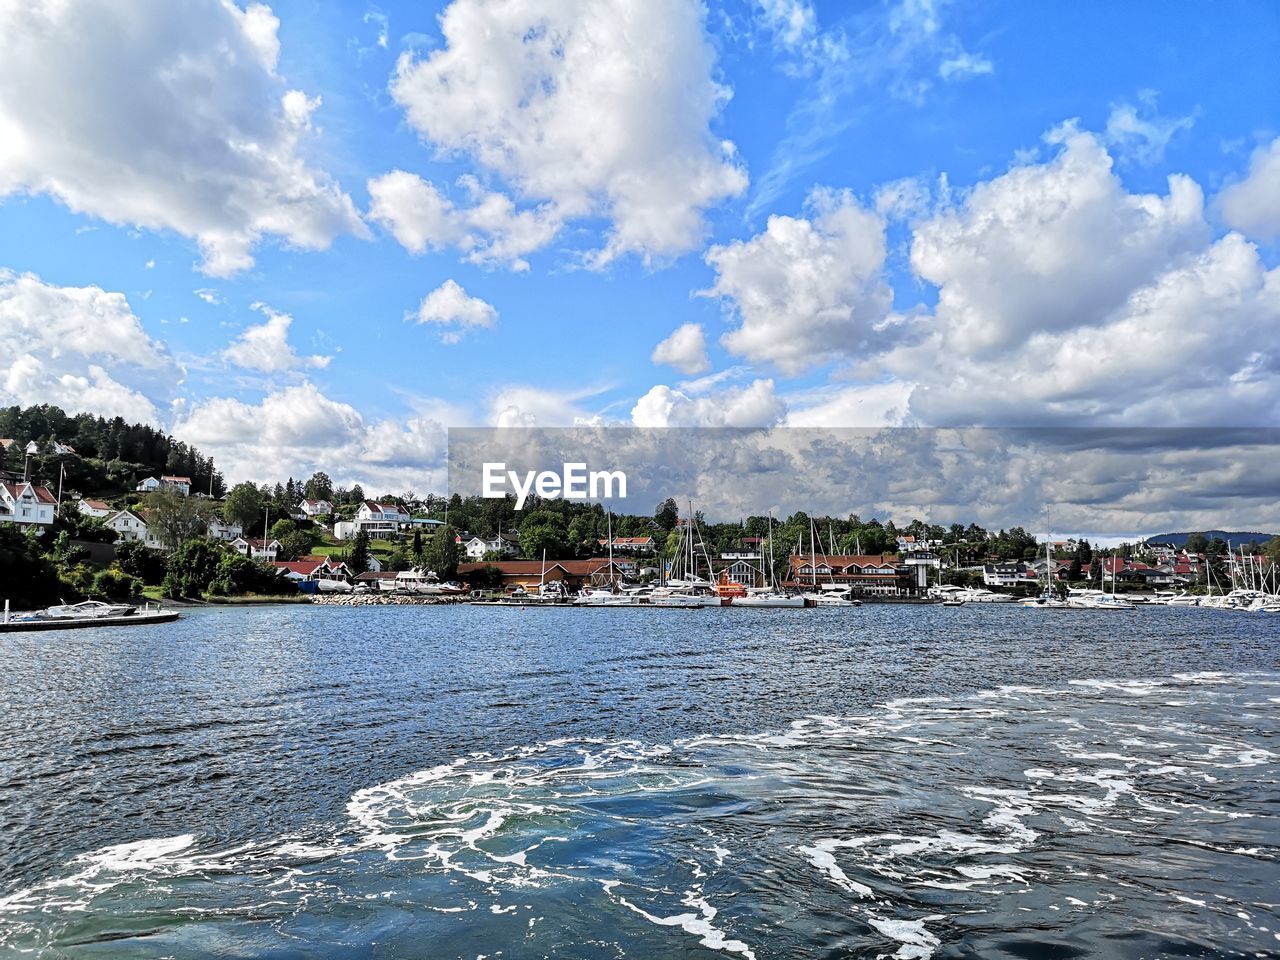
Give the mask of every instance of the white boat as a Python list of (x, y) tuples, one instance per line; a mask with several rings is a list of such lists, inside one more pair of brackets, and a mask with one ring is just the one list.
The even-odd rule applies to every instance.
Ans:
[(1084, 609), (1121, 610), (1133, 609), (1133, 604), (1126, 598), (1111, 594), (1107, 594), (1103, 590), (1091, 588), (1070, 588), (1066, 602), (1071, 606)]
[(55, 605), (36, 612), (32, 615), (32, 619), (94, 619), (129, 615), (135, 612), (136, 606), (124, 604), (110, 604), (94, 600), (87, 600), (79, 603)]
[(964, 606), (967, 601), (961, 598), (955, 597), (951, 597), (941, 601), (941, 606), (954, 607)]
[(800, 595), (806, 606), (821, 607), (854, 607), (861, 606), (861, 601), (851, 597), (851, 587), (831, 582), (819, 586), (817, 580), (818, 566), (816, 556), (816, 529), (812, 519), (810, 519), (810, 537), (811, 541), (810, 566), (812, 573), (812, 589)]
[(819, 593), (807, 593), (802, 595), (802, 599), (807, 600), (810, 605), (817, 607), (857, 607), (862, 605), (860, 600), (852, 598), (844, 594), (836, 592), (821, 592)]
[(792, 596), (770, 589), (748, 590), (746, 596), (733, 598), (730, 606), (737, 607), (770, 608), (802, 608), (806, 605), (804, 597), (799, 595)]
[(437, 575), (431, 571), (425, 571), (418, 567), (414, 567), (409, 570), (397, 573), (394, 582), (394, 589), (407, 593), (421, 595), (437, 595), (451, 591), (439, 583)]
[(346, 581), (338, 579), (319, 579), (317, 582), (317, 590), (321, 593), (350, 594), (355, 592), (354, 586), (350, 583)]

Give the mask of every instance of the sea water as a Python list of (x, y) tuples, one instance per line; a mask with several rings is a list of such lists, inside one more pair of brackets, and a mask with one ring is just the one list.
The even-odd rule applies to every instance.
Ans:
[(0, 636), (0, 954), (79, 957), (809, 958), (1272, 956), (1280, 951), (1280, 621), (1258, 614), (1161, 608), (1122, 613), (875, 605), (857, 609), (648, 611), (453, 607), (266, 608), (195, 612), (168, 626)]

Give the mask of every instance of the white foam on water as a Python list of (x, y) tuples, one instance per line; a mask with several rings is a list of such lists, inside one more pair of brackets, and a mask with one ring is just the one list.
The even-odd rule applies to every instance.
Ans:
[(926, 929), (924, 925), (927, 920), (941, 919), (941, 917), (930, 917), (918, 920), (905, 920), (868, 916), (867, 921), (870, 925), (884, 936), (902, 944), (892, 956), (900, 960), (926, 960), (933, 955), (934, 949), (940, 945), (940, 940)]
[(748, 960), (756, 960), (754, 951), (744, 941), (728, 938), (725, 933), (711, 923), (719, 912), (696, 891), (689, 891), (681, 901), (686, 905), (696, 908), (698, 913), (683, 913), (667, 917), (661, 917), (647, 911), (620, 895), (614, 895), (613, 890), (619, 885), (617, 881), (609, 882), (601, 882), (602, 887), (622, 905), (655, 925), (667, 927), (677, 926), (692, 936), (698, 937), (701, 945), (713, 950), (741, 955)]
[(818, 841), (811, 846), (804, 846), (797, 848), (800, 853), (804, 854), (815, 867), (827, 874), (828, 878), (840, 888), (864, 898), (873, 896), (874, 892), (871, 888), (848, 877), (836, 860), (833, 851), (843, 848), (861, 846), (860, 841), (856, 840), (823, 839)]

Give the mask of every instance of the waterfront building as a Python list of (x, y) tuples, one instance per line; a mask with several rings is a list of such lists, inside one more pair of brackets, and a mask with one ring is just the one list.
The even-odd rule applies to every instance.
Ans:
[(817, 554), (793, 554), (788, 559), (788, 572), (782, 586), (791, 589), (812, 588), (815, 584), (820, 588), (825, 584), (852, 588), (857, 593), (894, 596), (911, 594), (914, 590), (909, 567), (894, 554), (862, 555)]

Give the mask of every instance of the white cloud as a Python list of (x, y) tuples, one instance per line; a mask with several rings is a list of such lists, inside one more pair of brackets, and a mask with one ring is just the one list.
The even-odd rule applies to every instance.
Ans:
[(279, 22), (268, 7), (256, 3), (243, 10), (227, 0), (153, 4), (137, 0), (37, 0), (0, 5), (0, 194), (50, 194), (71, 209), (121, 225), (173, 230), (198, 242), (207, 273), (226, 276), (253, 264), (252, 249), (268, 235), (305, 249), (325, 249), (339, 232), (365, 229), (349, 199), (329, 176), (307, 164), (300, 150), (319, 100), (285, 89), (277, 70)]
[(415, 416), (402, 420), (369, 421), (349, 405), (329, 398), (308, 382), (270, 393), (257, 403), (222, 396), (199, 403), (183, 414), (173, 428), (173, 435), (212, 455), (230, 481), (275, 482), (286, 476), (305, 477), (318, 470), (326, 471), (339, 484), (361, 483), (370, 495), (411, 486), (417, 489), (445, 489), (446, 428), (436, 420)]
[(96, 287), (58, 287), (30, 273), (18, 275), (0, 269), (0, 403), (20, 404), (53, 403), (71, 412), (85, 411), (156, 424), (158, 412), (146, 392), (161, 390), (181, 379), (184, 371), (174, 362), (163, 345), (148, 336), (123, 295)]
[(1247, 178), (1226, 187), (1220, 194), (1218, 200), (1223, 218), (1231, 226), (1257, 239), (1266, 241), (1280, 238), (1280, 138), (1276, 138), (1268, 145), (1260, 147), (1252, 154)]
[(703, 294), (722, 298), (741, 325), (720, 339), (727, 350), (750, 361), (775, 364), (789, 374), (838, 357), (856, 356), (883, 337), (893, 297), (882, 273), (885, 256), (884, 222), (879, 215), (862, 207), (851, 194), (818, 190), (809, 196), (809, 218), (771, 216), (764, 232), (750, 239), (710, 248), (704, 258), (716, 271), (715, 283)]
[(902, 423), (906, 416), (913, 385), (909, 382), (895, 381), (883, 383), (849, 386), (835, 385), (789, 396), (787, 400), (790, 408), (785, 424), (790, 427), (809, 427), (850, 428), (892, 426)]
[(223, 359), (245, 368), (270, 373), (297, 369), (302, 367), (323, 368), (328, 366), (333, 357), (316, 355), (304, 357), (298, 355), (288, 341), (288, 335), (293, 319), (290, 315), (279, 312), (262, 303), (254, 303), (252, 308), (264, 314), (268, 318), (263, 324), (247, 328), (240, 337), (228, 346), (222, 353)]
[(926, 334), (915, 343), (896, 346), (879, 359), (882, 371), (913, 385), (909, 418), (923, 424), (1271, 424), (1280, 416), (1280, 345), (1270, 333), (1280, 324), (1280, 273), (1266, 268), (1255, 248), (1236, 233), (1211, 241), (1199, 186), (1185, 176), (1171, 176), (1167, 196), (1128, 193), (1112, 172), (1112, 161), (1097, 137), (1067, 125), (1049, 135), (1060, 152), (1044, 165), (1021, 165), (972, 189), (959, 206), (944, 209), (916, 228), (911, 259), (919, 275), (940, 287), (934, 317), (912, 320)]
[(651, 356), (652, 363), (667, 364), (688, 375), (695, 375), (706, 371), (711, 366), (707, 356), (705, 336), (701, 325), (694, 323), (685, 323), (675, 330), (672, 334), (657, 345)]
[(603, 422), (601, 414), (583, 407), (582, 402), (600, 395), (604, 391), (597, 387), (576, 388), (560, 390), (513, 384), (500, 387), (490, 395), (487, 423), (495, 427), (552, 427), (599, 424)]
[(1139, 94), (1139, 106), (1124, 102), (1114, 105), (1109, 115), (1105, 132), (1106, 141), (1120, 152), (1122, 157), (1129, 158), (1140, 164), (1150, 165), (1162, 162), (1168, 144), (1179, 131), (1190, 129), (1194, 124), (1194, 117), (1165, 117), (1158, 113), (1155, 92), (1147, 90)]
[(939, 76), (945, 81), (954, 81), (980, 75), (991, 74), (995, 71), (993, 63), (987, 57), (961, 51), (955, 55), (943, 60), (939, 66)]
[(1185, 175), (1169, 177), (1169, 196), (1127, 193), (1114, 174), (1110, 157), (1096, 136), (1068, 124), (1048, 134), (1048, 141), (1061, 147), (1057, 156), (1046, 164), (1013, 167), (1008, 173), (974, 187), (961, 206), (945, 209), (916, 227), (910, 260), (917, 274), (940, 288), (936, 314), (948, 350), (957, 355), (978, 357), (1021, 343), (1034, 332), (1061, 330), (1086, 324), (1123, 304), (1128, 295), (1178, 255), (1203, 248), (1208, 236), (1200, 187)]
[(549, 244), (561, 230), (562, 223), (549, 205), (519, 211), (510, 198), (497, 192), (483, 190), (473, 177), (462, 177), (460, 182), (472, 201), (470, 206), (459, 207), (432, 183), (406, 171), (396, 170), (367, 182), (371, 200), (369, 218), (388, 228), (404, 248), (415, 254), (453, 247), (464, 253), (466, 261), (482, 265), (504, 265), (516, 271), (529, 270), (525, 256)]
[(614, 0), (584, 5), (570, 0), (509, 0), (503, 3), (454, 0), (440, 18), (446, 46), (422, 56), (403, 53), (390, 89), (414, 129), (444, 153), (469, 155), (481, 166), (500, 175), (526, 199), (551, 203), (559, 220), (604, 216), (612, 224), (604, 247), (592, 260), (598, 266), (629, 252), (646, 258), (678, 255), (696, 246), (704, 233), (703, 210), (744, 190), (747, 181), (730, 144), (717, 141), (709, 128), (729, 93), (712, 79), (714, 54), (704, 31), (702, 5), (694, 0), (658, 0), (640, 5)]
[(692, 396), (664, 385), (656, 385), (638, 400), (630, 413), (633, 426), (647, 428), (684, 427), (745, 427), (772, 426), (781, 422), (786, 414), (786, 404), (776, 395), (774, 381), (770, 379), (757, 379), (747, 386), (699, 396)]
[(217, 305), (223, 302), (218, 293), (214, 290), (206, 288), (194, 290), (195, 295), (207, 304), (213, 305)]
[(440, 335), (444, 343), (457, 343), (468, 329), (492, 327), (498, 320), (497, 310), (485, 301), (477, 297), (469, 296), (464, 289), (452, 279), (448, 279), (441, 286), (424, 297), (417, 311), (409, 317), (420, 324), (434, 324), (445, 328)]

